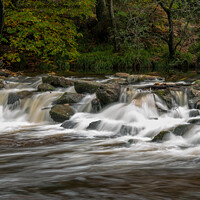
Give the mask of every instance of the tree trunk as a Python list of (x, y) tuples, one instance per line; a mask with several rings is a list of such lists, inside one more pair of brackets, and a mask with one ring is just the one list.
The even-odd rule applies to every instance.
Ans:
[(112, 27), (113, 33), (114, 39), (113, 37), (114, 41), (113, 41), (114, 43), (114, 47), (116, 52), (117, 51), (119, 46), (118, 47), (117, 34), (117, 30), (115, 18), (114, 11), (113, 0), (109, 0), (108, 7), (109, 5), (109, 13)]
[(98, 22), (103, 21), (106, 16), (106, 1), (104, 0), (97, 0), (96, 9), (96, 13), (98, 21)]
[(173, 23), (171, 15), (171, 11), (170, 10), (168, 14), (167, 12), (168, 17), (169, 27), (169, 37), (168, 41), (169, 53), (169, 58), (173, 60), (175, 56), (175, 52), (174, 41), (174, 36)]
[(4, 7), (3, 0), (0, 0), (0, 35), (1, 35), (3, 30), (4, 24)]

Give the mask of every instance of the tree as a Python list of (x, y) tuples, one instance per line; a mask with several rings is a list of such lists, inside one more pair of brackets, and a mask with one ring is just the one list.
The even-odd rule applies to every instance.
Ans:
[(53, 64), (58, 60), (64, 65), (66, 66), (76, 58), (78, 54), (77, 49), (77, 44), (76, 39), (83, 36), (78, 31), (77, 24), (82, 23), (89, 17), (93, 15), (93, 8), (95, 4), (95, 0), (59, 0), (55, 1), (49, 0), (42, 1), (38, 0), (18, 0), (17, 2), (12, 0), (5, 0), (6, 11), (5, 18), (5, 29), (7, 33), (7, 38), (11, 51), (4, 54), (4, 58), (13, 62), (19, 62), (25, 54), (26, 59), (35, 56), (40, 59), (49, 64)]
[(0, 0), (0, 35), (1, 35), (3, 30), (4, 24), (4, 7), (3, 0)]

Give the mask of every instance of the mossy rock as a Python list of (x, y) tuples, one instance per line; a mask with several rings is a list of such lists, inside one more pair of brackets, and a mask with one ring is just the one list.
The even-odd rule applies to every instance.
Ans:
[(63, 94), (59, 99), (55, 101), (55, 104), (72, 104), (80, 102), (80, 101), (86, 96), (82, 94), (74, 93), (67, 92)]
[(169, 131), (161, 131), (160, 133), (155, 136), (152, 140), (152, 142), (161, 142), (164, 138), (164, 137), (170, 133)]
[(73, 108), (72, 108), (68, 105), (56, 105), (52, 107), (50, 111), (50, 115), (52, 119), (56, 122), (64, 122), (65, 120), (69, 120), (69, 119), (75, 112)]
[(47, 83), (43, 83), (38, 86), (38, 91), (43, 92), (50, 91), (54, 91), (55, 89), (56, 88), (51, 85)]
[(74, 83), (74, 87), (77, 93), (85, 94), (86, 93), (92, 94), (96, 92), (100, 86), (100, 83), (94, 82), (95, 81), (90, 81), (78, 80), (80, 81), (75, 81)]

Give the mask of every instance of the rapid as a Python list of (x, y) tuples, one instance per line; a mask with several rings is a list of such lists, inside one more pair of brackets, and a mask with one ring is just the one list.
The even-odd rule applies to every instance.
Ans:
[[(172, 91), (172, 108), (168, 109), (166, 102), (151, 91), (151, 82), (144, 82), (139, 85), (122, 85), (119, 101), (95, 111), (92, 108), (91, 101), (96, 98), (95, 94), (86, 95), (79, 103), (72, 105), (76, 112), (69, 121), (74, 123), (74, 127), (65, 129), (61, 127), (61, 123), (56, 123), (51, 119), (49, 112), (53, 102), (65, 92), (75, 92), (74, 87), (64, 88), (58, 88), (52, 92), (36, 92), (37, 87), (41, 82), (41, 77), (32, 77), (20, 78), (15, 77), (6, 80), (4, 89), (0, 90), (0, 199), (48, 200), (67, 199), (123, 199), (150, 200), (161, 199), (165, 200), (172, 199), (200, 199), (200, 128), (199, 124), (194, 124), (182, 134), (173, 132), (174, 128), (187, 125), (190, 120), (200, 120), (199, 111), (189, 107), (186, 91)], [(30, 97), (18, 100), (13, 103), (9, 103), (9, 95), (22, 91), (30, 92)], [(163, 131), (168, 131), (163, 140), (158, 142), (153, 142), (152, 139)], [(148, 90), (137, 89), (147, 85), (150, 86)], [(191, 111), (196, 111), (197, 115), (191, 115)], [(94, 79), (98, 82), (102, 82), (106, 80)]]

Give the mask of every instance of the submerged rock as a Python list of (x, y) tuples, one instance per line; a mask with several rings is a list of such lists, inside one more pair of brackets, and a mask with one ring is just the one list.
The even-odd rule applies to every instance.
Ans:
[(199, 118), (197, 119), (192, 119), (188, 120), (188, 123), (193, 124), (200, 125), (200, 119)]
[(43, 83), (47, 83), (55, 87), (62, 87), (67, 88), (71, 86), (73, 86), (73, 81), (65, 78), (64, 77), (54, 76), (49, 76), (45, 77), (42, 77), (42, 81)]
[(62, 127), (66, 129), (73, 129), (77, 124), (78, 123), (68, 120), (67, 120), (63, 122), (61, 126)]
[(106, 84), (101, 86), (100, 86), (96, 93), (97, 97), (99, 100), (102, 106), (105, 106), (111, 103), (116, 102), (119, 100), (120, 94), (120, 85), (118, 84)]
[(120, 129), (119, 134), (123, 136), (126, 135), (131, 135), (131, 134), (133, 130), (134, 129), (130, 126), (124, 125), (122, 125)]
[(101, 109), (101, 107), (100, 100), (96, 98), (91, 101), (92, 111), (95, 113), (99, 112)]
[(81, 93), (82, 94), (87, 93), (92, 94), (96, 92), (100, 85), (101, 84), (93, 81), (77, 80), (79, 81), (75, 81), (74, 84), (75, 89), (77, 93)]
[(76, 112), (68, 105), (62, 105), (58, 104), (60, 105), (56, 105), (51, 108), (50, 113), (51, 118), (56, 122), (64, 122), (65, 120), (69, 120), (69, 118)]
[(98, 121), (91, 122), (87, 128), (85, 129), (90, 130), (96, 130), (99, 125), (100, 125), (101, 121), (102, 120), (98, 120)]
[(73, 93), (67, 92), (63, 94), (60, 98), (55, 101), (55, 104), (67, 104), (65, 103), (71, 104), (80, 102), (85, 96), (85, 95), (80, 94), (76, 93)]
[(170, 134), (170, 132), (168, 131), (162, 131), (156, 135), (152, 140), (152, 142), (161, 142), (164, 138), (166, 135)]
[(190, 110), (189, 113), (189, 117), (195, 117), (200, 115), (199, 110)]
[(51, 85), (47, 83), (43, 83), (38, 86), (38, 91), (43, 92), (50, 91), (54, 91), (55, 89), (56, 88)]

